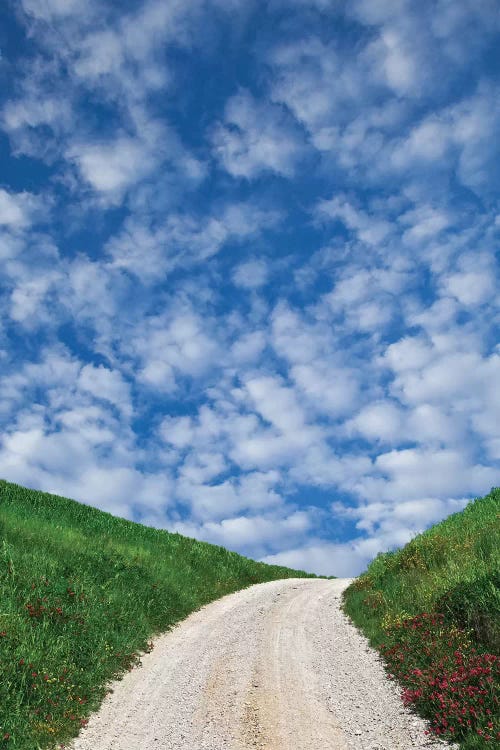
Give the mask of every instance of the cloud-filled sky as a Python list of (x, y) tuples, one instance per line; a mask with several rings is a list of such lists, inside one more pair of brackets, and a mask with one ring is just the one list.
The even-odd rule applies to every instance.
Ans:
[(72, 497), (122, 516), (220, 544), (257, 558), (336, 575), (357, 574), (376, 553), (401, 544), (499, 483), (500, 451), (499, 237), (500, 233), (500, 7), (497, 0), (132, 0), (116, 3), (101, 0), (10, 0), (2, 6), (0, 29), (0, 477)]

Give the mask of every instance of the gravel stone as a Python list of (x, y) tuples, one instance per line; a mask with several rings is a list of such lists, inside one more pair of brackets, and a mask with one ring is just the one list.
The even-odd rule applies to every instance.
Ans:
[(350, 580), (289, 579), (256, 585), (204, 607), (166, 634), (156, 639), (153, 651), (142, 656), (142, 665), (112, 685), (112, 691), (72, 746), (73, 750), (218, 750), (427, 750), (458, 747), (425, 735), (426, 723), (402, 705), (396, 685), (387, 680), (380, 658), (340, 610), (340, 596)]

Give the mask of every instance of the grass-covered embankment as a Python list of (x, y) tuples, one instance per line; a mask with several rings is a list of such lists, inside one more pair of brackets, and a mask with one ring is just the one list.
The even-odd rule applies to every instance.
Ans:
[(416, 537), (402, 549), (379, 555), (344, 593), (344, 610), (380, 651), (386, 663), (389, 674), (401, 683), (403, 701), (431, 721), (431, 732), (459, 742), (463, 749), (490, 747), (500, 739), (499, 697), (500, 671), (500, 489), (493, 489), (490, 494), (467, 505), (463, 511), (455, 514)]
[(256, 562), (216, 546), (126, 521), (73, 501), (0, 481), (0, 747), (21, 750), (56, 747), (76, 734), (88, 716), (101, 702), (110, 679), (133, 666), (140, 651), (147, 650), (151, 636), (166, 629), (206, 603), (254, 583), (295, 576), (306, 577), (305, 573)]

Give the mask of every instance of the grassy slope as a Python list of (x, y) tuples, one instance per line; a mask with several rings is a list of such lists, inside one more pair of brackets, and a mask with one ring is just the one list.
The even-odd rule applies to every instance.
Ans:
[[(442, 623), (436, 621), (428, 638), (437, 638), (436, 652), (446, 665), (449, 654), (445, 654), (449, 642), (454, 649), (461, 643), (468, 659), (472, 658), (472, 647), (480, 654), (488, 653), (498, 655), (500, 651), (500, 489), (494, 489), (490, 494), (469, 504), (462, 512), (453, 515), (417, 537), (399, 551), (379, 555), (362, 575), (347, 589), (344, 599), (345, 611), (376, 647), (394, 645), (413, 668), (427, 670), (428, 677), (438, 662), (431, 664), (433, 654), (424, 654), (423, 643), (425, 629), (420, 621), (407, 622), (421, 613), (443, 613)], [(491, 746), (479, 736), (475, 731), (462, 739), (462, 747)], [(422, 699), (419, 708), (429, 719), (433, 715), (429, 704)], [(493, 718), (498, 719), (498, 705), (489, 703)], [(415, 687), (411, 677), (402, 685)], [(485, 700), (492, 700), (491, 692)]]
[(145, 650), (152, 635), (165, 630), (205, 603), (254, 583), (295, 576), (306, 577), (305, 573), (258, 563), (218, 547), (123, 520), (71, 500), (31, 490), (0, 480), (0, 747), (28, 750), (53, 747), (75, 735), (88, 714), (102, 701), (108, 680), (132, 666), (138, 651)]

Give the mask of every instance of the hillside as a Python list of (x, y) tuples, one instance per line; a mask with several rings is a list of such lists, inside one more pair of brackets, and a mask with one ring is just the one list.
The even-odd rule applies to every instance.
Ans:
[(133, 666), (140, 652), (148, 649), (151, 635), (164, 631), (206, 603), (254, 583), (292, 577), (307, 577), (306, 573), (252, 561), (223, 548), (121, 519), (67, 499), (21, 487), (1, 480), (0, 489), (0, 748), (23, 750), (55, 747), (76, 734), (91, 712), (101, 703), (108, 681)]
[(459, 739), (463, 748), (488, 747), (500, 738), (499, 704), (500, 604), (500, 489), (493, 489), (489, 495), (471, 502), (462, 512), (454, 514), (417, 537), (400, 550), (379, 555), (344, 593), (344, 610), (381, 652), (391, 677), (398, 679), (403, 689), (403, 700), (431, 720), (434, 733), (448, 739)]

